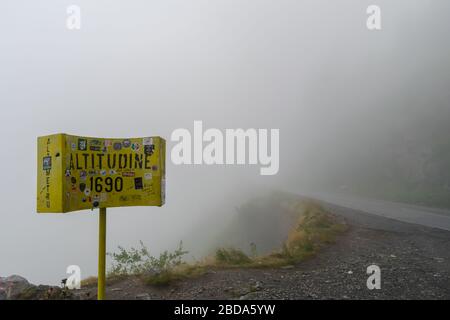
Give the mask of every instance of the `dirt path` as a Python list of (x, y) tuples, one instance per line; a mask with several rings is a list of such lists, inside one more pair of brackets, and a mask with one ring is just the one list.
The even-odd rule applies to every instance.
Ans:
[[(107, 298), (112, 299), (450, 299), (450, 232), (405, 223), (348, 209), (333, 206), (330, 211), (345, 218), (351, 229), (333, 245), (323, 249), (316, 257), (293, 266), (280, 269), (232, 269), (215, 271), (211, 270), (204, 275), (194, 279), (184, 280), (163, 288), (145, 286), (137, 279), (132, 278), (112, 284), (107, 287)], [(366, 268), (374, 263), (381, 268), (381, 290), (368, 290), (366, 284), (367, 279)], [(95, 288), (81, 290), (79, 294), (84, 298), (95, 298)]]

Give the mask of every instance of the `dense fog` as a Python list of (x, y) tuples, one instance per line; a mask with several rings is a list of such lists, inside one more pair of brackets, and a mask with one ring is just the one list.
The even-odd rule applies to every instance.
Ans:
[[(287, 190), (300, 193), (322, 191), (344, 192), (436, 206), (448, 206), (450, 150), (450, 89), (449, 2), (442, 0), (377, 1), (382, 13), (382, 30), (369, 32), (366, 25), (368, 1), (353, 0), (335, 1), (254, 0), (144, 1), (16, 1), (0, 3), (0, 77), (1, 133), (5, 142), (0, 160), (3, 171), (0, 246), (0, 276), (19, 274), (36, 283), (57, 284), (70, 264), (80, 265), (83, 278), (97, 273), (97, 211), (42, 215), (36, 214), (36, 140), (38, 136), (61, 132), (77, 135), (104, 137), (137, 137), (159, 135), (168, 139), (167, 166), (167, 198), (165, 207), (114, 208), (108, 211), (108, 252), (119, 246), (136, 246), (141, 239), (156, 254), (161, 250), (174, 248), (183, 238), (188, 251), (199, 252), (209, 244), (247, 199), (270, 190)], [(174, 165), (170, 157), (172, 132), (181, 127), (192, 131), (194, 120), (202, 120), (205, 128), (256, 128), (280, 130), (280, 167), (277, 175), (261, 177), (258, 165)], [(82, 28), (74, 31), (66, 28), (66, 7), (72, 4), (81, 7)]]

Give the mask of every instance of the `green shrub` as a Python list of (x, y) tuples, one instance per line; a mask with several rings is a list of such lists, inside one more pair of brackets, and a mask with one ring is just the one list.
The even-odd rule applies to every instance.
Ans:
[(158, 259), (150, 255), (149, 251), (141, 240), (139, 249), (132, 247), (129, 251), (120, 246), (118, 247), (119, 251), (116, 253), (107, 253), (112, 259), (112, 267), (110, 271), (110, 275), (133, 275), (149, 273), (156, 274), (167, 272), (183, 263), (182, 258), (188, 251), (183, 250), (182, 242), (180, 242), (178, 247), (174, 252), (165, 251), (160, 254)]

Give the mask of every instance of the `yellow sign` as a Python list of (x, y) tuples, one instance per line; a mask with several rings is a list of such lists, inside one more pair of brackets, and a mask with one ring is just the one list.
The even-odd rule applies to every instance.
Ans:
[(57, 134), (38, 138), (37, 212), (42, 213), (52, 213), (76, 211), (85, 209), (130, 206), (163, 206), (165, 199), (165, 140), (160, 137), (153, 137), (122, 139), (106, 139), (74, 136), (65, 134)]

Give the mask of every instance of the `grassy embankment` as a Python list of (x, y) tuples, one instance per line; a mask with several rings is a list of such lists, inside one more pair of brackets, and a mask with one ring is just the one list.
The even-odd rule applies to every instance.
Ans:
[[(288, 234), (282, 247), (274, 252), (265, 255), (247, 254), (236, 248), (218, 248), (214, 254), (205, 258), (201, 261), (194, 263), (184, 263), (181, 257), (186, 254), (181, 243), (178, 249), (173, 252), (163, 252), (159, 258), (152, 257), (142, 242), (140, 249), (133, 248), (126, 250), (120, 247), (117, 253), (109, 254), (113, 261), (113, 265), (108, 275), (108, 283), (120, 280), (129, 276), (136, 276), (149, 285), (165, 285), (178, 280), (199, 276), (212, 269), (237, 268), (275, 268), (298, 263), (316, 254), (323, 246), (333, 243), (338, 235), (344, 232), (347, 228), (345, 224), (339, 221), (331, 214), (327, 212), (319, 205), (312, 201), (295, 201), (289, 205), (289, 210), (293, 211), (297, 217), (296, 222)], [(90, 278), (83, 281), (82, 285), (88, 286), (96, 284), (96, 278)]]

